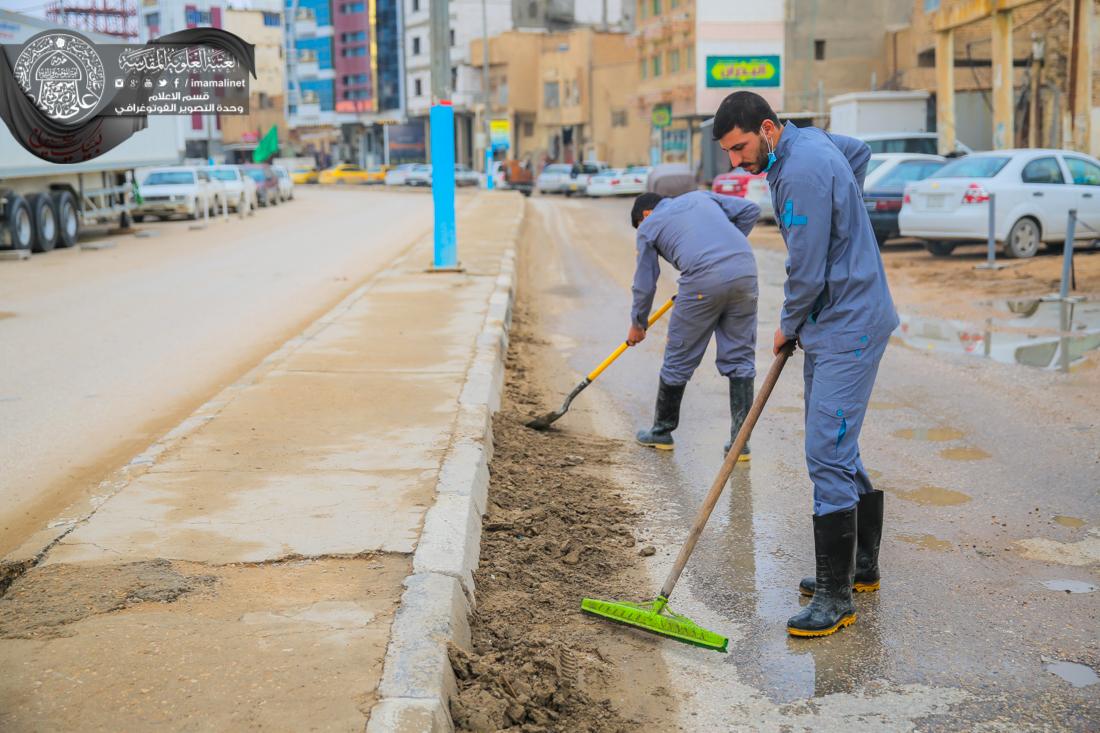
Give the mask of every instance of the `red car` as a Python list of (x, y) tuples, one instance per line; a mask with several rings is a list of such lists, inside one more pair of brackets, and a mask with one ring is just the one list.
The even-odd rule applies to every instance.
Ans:
[(719, 194), (744, 197), (748, 191), (749, 181), (753, 179), (766, 177), (766, 174), (753, 175), (739, 168), (717, 176), (712, 182), (712, 191)]

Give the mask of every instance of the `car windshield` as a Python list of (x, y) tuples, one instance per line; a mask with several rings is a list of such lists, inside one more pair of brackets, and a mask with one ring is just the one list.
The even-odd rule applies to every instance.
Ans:
[(608, 169), (599, 173), (594, 176), (596, 178), (612, 178), (616, 176), (621, 175), (621, 171), (614, 169)]
[(226, 181), (237, 181), (238, 177), (236, 171), (225, 169), (213, 169), (209, 172), (211, 176), (216, 179)]
[(935, 178), (991, 178), (997, 175), (1005, 166), (1010, 161), (1010, 157), (992, 156), (970, 156), (949, 163), (935, 173)]
[(195, 183), (194, 173), (190, 171), (158, 171), (150, 174), (144, 181), (144, 185), (186, 185)]
[(882, 159), (876, 159), (872, 158), (868, 163), (865, 175), (869, 175), (875, 170), (883, 164), (886, 161)]
[(900, 163), (893, 169), (886, 173), (880, 181), (876, 184), (875, 188), (902, 190), (907, 183), (923, 180), (937, 172), (945, 164), (935, 161), (922, 161), (907, 161)]
[(246, 172), (254, 181), (259, 182), (263, 182), (265, 179), (264, 171), (261, 169), (247, 169)]

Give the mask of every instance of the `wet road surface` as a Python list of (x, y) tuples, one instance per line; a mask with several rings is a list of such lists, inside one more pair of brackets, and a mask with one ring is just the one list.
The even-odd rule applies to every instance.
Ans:
[[(802, 451), (802, 356), (792, 357), (752, 438), (753, 461), (736, 470), (672, 598), (672, 607), (732, 640), (727, 657), (673, 644), (662, 645), (684, 730), (1097, 730), (1100, 726), (1100, 634), (1100, 593), (1095, 592), (1100, 555), (1100, 447), (1096, 414), (1058, 400), (1061, 374), (907, 347), (899, 338), (886, 352), (860, 445), (876, 487), (886, 491), (882, 592), (856, 595), (858, 624), (824, 640), (789, 639), (784, 622), (802, 606), (796, 582), (812, 571), (812, 501)], [(628, 201), (581, 201), (536, 196), (528, 213), (539, 218), (544, 234), (527, 247), (542, 277), (536, 288), (544, 337), (564, 355), (574, 373), (560, 375), (563, 394), (626, 336), (634, 255)], [(652, 588), (638, 588), (639, 601), (652, 596), (663, 579), (720, 464), (729, 429), (726, 381), (715, 372), (712, 348), (687, 389), (673, 454), (636, 447), (617, 476), (648, 517), (638, 533), (659, 549), (650, 561)], [(605, 373), (574, 405), (571, 411), (586, 412), (604, 435), (632, 442), (633, 431), (650, 422), (667, 321)], [(782, 252), (757, 249), (761, 294), (757, 362), (759, 383), (771, 362), (770, 339), (777, 325), (784, 273)], [(664, 269), (657, 302), (674, 292), (675, 272)], [(750, 239), (779, 237), (776, 229), (763, 225)], [(570, 430), (568, 415), (556, 427)]]

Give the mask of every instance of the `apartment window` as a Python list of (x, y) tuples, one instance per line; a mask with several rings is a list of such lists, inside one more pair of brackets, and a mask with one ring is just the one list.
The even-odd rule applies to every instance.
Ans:
[(418, 78), (414, 80), (414, 96), (418, 97), (422, 97), (422, 80)]
[(263, 12), (263, 25), (269, 27), (281, 27), (281, 21), (279, 13)]
[(680, 72), (680, 53), (677, 49), (669, 52), (668, 57), (668, 61), (669, 73), (674, 74)]
[(346, 33), (341, 33), (341, 39), (344, 43), (367, 40), (365, 31), (358, 31), (360, 32)]
[(149, 27), (157, 27), (160, 25), (159, 16), (159, 12), (155, 12), (149, 14), (145, 16), (146, 26)]
[(362, 57), (367, 55), (367, 51), (366, 47), (361, 46), (359, 47), (351, 47), (342, 49), (341, 54), (344, 58), (353, 57)]
[(651, 60), (652, 68), (652, 74), (654, 78), (659, 78), (662, 74), (662, 67), (661, 56), (662, 55), (658, 54), (653, 56)]
[(640, 78), (644, 80), (648, 75), (648, 65), (647, 60), (643, 58), (640, 61)]
[(416, 12), (420, 10), (420, 1), (418, 0), (412, 0), (412, 12)]
[(559, 84), (556, 80), (552, 82), (544, 82), (544, 107), (551, 109), (557, 109), (560, 105), (560, 93)]
[(686, 68), (690, 70), (690, 69), (694, 69), (694, 61), (695, 57), (694, 52), (694, 45), (690, 45), (685, 48), (684, 54), (686, 61)]
[(412, 51), (413, 55), (419, 55), (421, 52), (421, 39), (418, 37), (414, 37), (412, 44)]
[(626, 110), (613, 110), (611, 116), (611, 123), (612, 127), (627, 127), (627, 114)]
[(661, 0), (652, 0), (652, 14), (655, 16), (661, 14), (662, 10), (661, 4)]
[(364, 12), (365, 6), (363, 2), (356, 2), (354, 3), (345, 3), (340, 6), (340, 12), (343, 14), (348, 14)]
[(449, 42), (451, 47), (455, 47), (455, 33), (454, 29), (450, 29), (449, 34)]
[(530, 121), (523, 121), (523, 133), (524, 137), (534, 137), (534, 123)]
[(674, 9), (680, 6), (680, 0), (670, 0), (670, 8)]
[(825, 60), (826, 48), (826, 40), (814, 40), (814, 56), (815, 60), (820, 61)]
[(458, 72), (456, 66), (451, 66), (451, 92), (457, 90), (458, 82)]

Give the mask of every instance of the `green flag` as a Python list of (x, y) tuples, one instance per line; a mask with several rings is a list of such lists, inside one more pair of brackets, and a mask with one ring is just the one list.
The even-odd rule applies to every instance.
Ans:
[(262, 139), (253, 154), (253, 162), (258, 163), (262, 163), (275, 155), (279, 147), (278, 143), (277, 126), (272, 126)]

